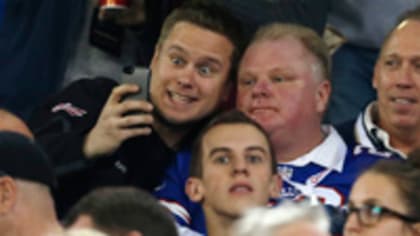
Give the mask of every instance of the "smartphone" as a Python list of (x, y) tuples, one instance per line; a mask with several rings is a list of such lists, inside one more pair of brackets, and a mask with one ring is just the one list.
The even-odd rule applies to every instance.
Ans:
[(149, 69), (144, 67), (135, 67), (132, 66), (124, 68), (121, 80), (121, 83), (125, 83), (136, 84), (140, 87), (140, 91), (136, 93), (128, 94), (124, 96), (123, 100), (128, 99), (144, 100), (147, 101), (149, 100), (149, 85), (151, 73)]

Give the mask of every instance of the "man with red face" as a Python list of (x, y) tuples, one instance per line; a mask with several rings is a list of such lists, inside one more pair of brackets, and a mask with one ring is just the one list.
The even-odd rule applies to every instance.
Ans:
[[(329, 79), (330, 59), (323, 41), (312, 31), (301, 26), (286, 24), (272, 24), (259, 30), (245, 52), (239, 67), (237, 89), (237, 107), (264, 127), (269, 136), (275, 151), (277, 163), (277, 171), (282, 177), (284, 183), (281, 192), (281, 199), (301, 200), (306, 197), (333, 207), (341, 207), (346, 203), (349, 192), (354, 180), (360, 172), (382, 157), (368, 152), (370, 151), (359, 146), (347, 146), (343, 140), (332, 126), (320, 124), (328, 102), (331, 88)], [(333, 229), (334, 233), (340, 232), (340, 227)]]
[[(151, 190), (159, 183), (165, 169), (173, 158), (176, 151), (185, 146), (189, 136), (202, 122), (219, 109), (219, 105), (228, 95), (230, 84), (229, 78), (237, 60), (241, 43), (241, 34), (237, 22), (224, 9), (209, 1), (191, 1), (176, 9), (166, 18), (150, 67), (151, 73), (150, 88), (140, 88), (133, 84), (117, 84), (111, 80), (102, 78), (91, 80), (79, 80), (52, 99), (33, 117), (30, 123), (36, 137), (46, 148), (53, 160), (63, 188), (58, 193), (68, 200), (67, 205), (76, 200), (83, 194), (95, 186), (129, 184)], [(124, 100), (125, 95), (148, 89), (149, 101), (139, 100)]]
[(383, 44), (380, 54), (374, 69), (373, 86), (377, 91), (377, 100), (370, 103), (363, 112), (359, 115), (358, 119), (339, 126), (339, 130), (348, 141), (357, 143), (374, 148), (381, 151), (386, 150), (394, 153), (405, 158), (411, 151), (420, 146), (420, 51), (420, 45), (417, 38), (420, 37), (420, 7), (405, 14), (400, 22), (390, 34)]

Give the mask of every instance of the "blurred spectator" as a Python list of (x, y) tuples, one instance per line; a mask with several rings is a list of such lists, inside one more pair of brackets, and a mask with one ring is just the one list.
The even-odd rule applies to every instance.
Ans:
[(34, 108), (58, 88), (63, 78), (66, 61), (80, 26), (85, 0), (60, 1), (54, 0), (4, 0), (4, 13), (0, 31), (0, 72), (1, 76), (0, 91), (0, 105), (26, 120)]
[(96, 230), (90, 229), (72, 229), (64, 232), (63, 236), (110, 236), (106, 234)]
[(337, 31), (344, 36), (346, 42), (333, 54), (332, 73), (331, 79), (333, 88), (329, 107), (326, 116), (326, 120), (332, 124), (336, 124), (350, 120), (355, 118), (365, 105), (376, 98), (376, 94), (372, 86), (372, 80), (373, 68), (378, 55), (379, 49), (385, 37), (395, 24), (399, 15), (405, 11), (411, 9), (420, 4), (420, 0), (406, 0), (400, 1), (378, 0), (337, 0), (331, 2), (331, 11), (328, 18), (328, 23)]
[(141, 190), (131, 187), (108, 187), (94, 190), (85, 196), (72, 207), (64, 220), (64, 226), (72, 228), (94, 228), (106, 233), (110, 236), (177, 236), (175, 225), (171, 216), (167, 210), (162, 206), (158, 202), (153, 196)]
[(86, 9), (83, 22), (83, 26), (80, 30), (75, 49), (71, 53), (62, 86), (66, 86), (76, 80), (83, 78), (93, 78), (99, 76), (110, 78), (119, 81), (123, 72), (123, 67), (136, 65), (146, 67), (150, 64), (150, 62), (163, 20), (169, 13), (174, 8), (178, 5), (180, 1), (168, 0), (161, 1), (145, 0), (135, 0), (129, 1), (128, 9), (124, 10), (117, 17), (110, 19), (103, 19), (101, 12), (98, 8), (98, 0), (90, 0), (86, 2)]
[(420, 36), (420, 6), (406, 14), (385, 41), (375, 67), (373, 78), (373, 85), (377, 91), (378, 96), (377, 100), (372, 102), (362, 111), (357, 119), (338, 126), (340, 132), (348, 143), (358, 143), (375, 149), (381, 151), (389, 151), (404, 157), (410, 152), (420, 146), (420, 73), (419, 69), (420, 65), (420, 45), (418, 40)]
[(0, 29), (2, 26), (4, 14), (4, 10), (5, 0), (0, 0)]
[(232, 236), (254, 236), (258, 235), (271, 236), (329, 236), (329, 219), (324, 209), (320, 206), (311, 206), (308, 202), (294, 203), (286, 201), (273, 208), (256, 208), (248, 211), (236, 222)]
[(1, 235), (13, 236), (30, 235), (42, 236), (45, 235), (57, 235), (61, 233), (62, 229), (56, 217), (53, 199), (50, 193), (50, 188), (55, 185), (55, 179), (52, 168), (45, 153), (31, 140), (19, 134), (10, 132), (2, 131), (0, 134), (0, 180), (0, 229)]
[(249, 0), (245, 1), (241, 0), (220, 0), (221, 3), (240, 19), (243, 24), (246, 35), (251, 38), (258, 28), (263, 25), (276, 22), (290, 23), (294, 23), (306, 26), (316, 31), (321, 36), (323, 33), (327, 18), (327, 13), (330, 7), (331, 0), (304, 1), (276, 0)]
[(0, 130), (5, 131), (10, 131), (19, 133), (28, 137), (28, 138), (33, 139), (33, 135), (24, 121), (17, 116), (6, 110), (0, 108)]
[(420, 151), (418, 150), (410, 154), (407, 161), (383, 162), (379, 162), (359, 177), (355, 183), (351, 191), (348, 209), (349, 215), (346, 223), (344, 236), (361, 235), (371, 235), (392, 236), (396, 235), (415, 236), (420, 235)]

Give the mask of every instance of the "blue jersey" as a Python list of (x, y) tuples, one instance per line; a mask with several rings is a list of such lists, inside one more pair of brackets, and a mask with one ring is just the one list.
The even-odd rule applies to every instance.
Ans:
[[(347, 149), (347, 147), (334, 130), (332, 135), (308, 154), (300, 158), (296, 161), (278, 164), (277, 169), (283, 180), (281, 199), (287, 198), (297, 200), (310, 195), (314, 195), (323, 203), (336, 207), (342, 206), (347, 202), (347, 198), (352, 185), (358, 175), (377, 161), (383, 159), (389, 159), (390, 155), (386, 153), (374, 153), (372, 149), (356, 146), (351, 149)], [(203, 211), (199, 203), (191, 202), (185, 193), (184, 188), (189, 172), (189, 165), (191, 156), (189, 151), (179, 152), (175, 162), (167, 170), (165, 180), (161, 186), (156, 190), (155, 194), (164, 206), (165, 205), (174, 214), (179, 224), (186, 226), (198, 232), (205, 234), (206, 231)], [(323, 161), (316, 160), (315, 158), (321, 159), (320, 154), (322, 154)], [(330, 143), (333, 139), (334, 143)]]

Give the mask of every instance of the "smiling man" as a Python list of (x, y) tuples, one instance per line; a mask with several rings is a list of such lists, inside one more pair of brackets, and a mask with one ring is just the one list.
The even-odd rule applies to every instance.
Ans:
[(118, 85), (111, 80), (102, 78), (91, 80), (79, 80), (52, 99), (32, 117), (30, 124), (34, 131), (37, 139), (44, 145), (54, 162), (62, 187), (57, 196), (61, 200), (65, 200), (64, 207), (68, 206), (89, 190), (99, 185), (110, 185), (129, 184), (150, 190), (159, 184), (165, 169), (172, 160), (176, 151), (188, 145), (188, 137), (199, 127), (201, 123), (218, 110), (220, 105), (229, 95), (230, 81), (240, 53), (241, 35), (239, 23), (222, 8), (209, 1), (187, 1), (184, 5), (172, 12), (165, 20), (150, 67), (151, 71), (151, 78), (149, 91), (150, 101), (122, 99), (128, 94), (148, 89), (131, 84)]
[(377, 91), (377, 100), (370, 103), (360, 115), (357, 120), (340, 125), (338, 128), (350, 144), (354, 142), (383, 151), (390, 151), (404, 157), (416, 148), (420, 146), (420, 45), (418, 39), (420, 36), (420, 7), (405, 13), (400, 22), (386, 39), (383, 45), (374, 70), (373, 86)]

